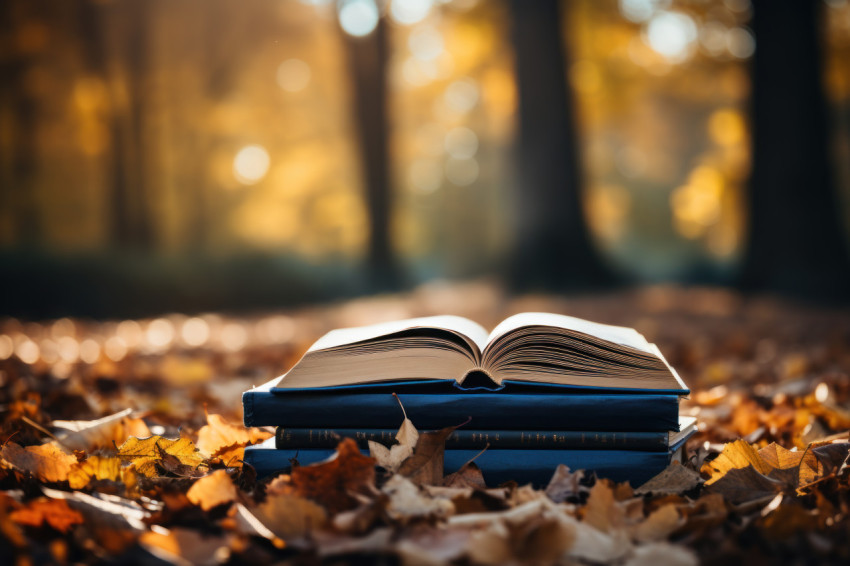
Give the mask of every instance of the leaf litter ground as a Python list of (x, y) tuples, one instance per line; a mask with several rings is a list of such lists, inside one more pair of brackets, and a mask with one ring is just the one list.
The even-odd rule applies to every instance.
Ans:
[[(0, 321), (7, 352), (0, 364), (0, 543), (7, 561), (15, 564), (125, 562), (192, 564), (258, 563), (545, 564), (693, 564), (848, 563), (850, 559), (850, 312), (812, 308), (768, 298), (744, 298), (724, 290), (657, 287), (580, 300), (546, 296), (507, 297), (492, 285), (427, 285), (407, 294), (363, 299), (326, 307), (248, 317), (170, 315), (156, 320), (99, 322), (66, 319), (42, 322)], [(442, 471), (444, 440), (450, 430), (422, 432), (398, 410), (397, 445), (372, 447), (372, 457), (362, 456), (352, 441), (341, 441), (335, 459), (260, 481), (241, 461), (244, 447), (270, 437), (272, 430), (244, 428), (241, 423), (240, 392), (289, 368), (314, 339), (329, 329), (395, 318), (453, 312), (491, 325), (512, 313), (532, 310), (557, 312), (634, 327), (656, 342), (693, 390), (682, 411), (699, 417), (700, 430), (688, 444), (688, 461), (670, 467), (641, 487), (615, 483), (584, 471), (558, 467), (545, 490), (517, 484), (491, 485), (474, 461), (444, 477)]]

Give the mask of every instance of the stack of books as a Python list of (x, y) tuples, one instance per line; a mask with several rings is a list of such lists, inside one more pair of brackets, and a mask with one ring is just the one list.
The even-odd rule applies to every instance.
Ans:
[(293, 459), (304, 465), (330, 458), (341, 436), (354, 438), (365, 452), (369, 440), (391, 445), (402, 419), (399, 400), (418, 431), (432, 430), (463, 423), (447, 440), (444, 459), (445, 473), (451, 473), (473, 458), (490, 486), (511, 480), (545, 486), (559, 464), (597, 472), (600, 476), (639, 485), (682, 456), (685, 441), (695, 430), (695, 420), (679, 416), (679, 399), (690, 392), (659, 351), (634, 329), (599, 324), (576, 318), (545, 313), (524, 313), (507, 318), (490, 333), (469, 319), (451, 316), (421, 318), (330, 332), (317, 341), (288, 373), (242, 394), (245, 426), (276, 426), (277, 434), (264, 443), (246, 448), (244, 459), (261, 477), (288, 469)]

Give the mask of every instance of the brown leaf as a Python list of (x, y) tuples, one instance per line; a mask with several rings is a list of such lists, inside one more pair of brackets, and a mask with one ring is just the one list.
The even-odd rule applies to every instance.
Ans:
[(457, 427), (447, 427), (437, 431), (426, 432), (420, 434), (413, 455), (403, 462), (398, 471), (402, 475), (408, 477), (415, 483), (421, 485), (441, 485), (443, 478), (443, 462), (446, 439), (455, 431)]
[(660, 495), (664, 495), (681, 494), (695, 488), (701, 482), (699, 474), (695, 471), (683, 466), (679, 462), (674, 462), (660, 473), (652, 478), (642, 485), (635, 491), (635, 495), (645, 495), (649, 494)]
[(168, 530), (161, 528), (156, 531), (143, 532), (139, 538), (139, 544), (155, 556), (166, 562), (176, 566), (206, 564), (212, 565), (220, 563), (221, 549), (229, 549), (231, 536), (211, 536), (197, 531), (184, 528), (176, 528)]
[(620, 527), (625, 523), (625, 512), (615, 499), (613, 490), (603, 481), (598, 481), (591, 490), (585, 507), (583, 516), (584, 522), (598, 530), (604, 532), (608, 532)]
[(667, 504), (654, 511), (644, 520), (636, 524), (630, 529), (631, 535), (633, 540), (641, 542), (649, 542), (665, 540), (678, 528), (683, 524), (683, 520), (675, 505), (671, 504)]
[(336, 457), (326, 462), (292, 468), (290, 482), (295, 494), (318, 502), (333, 513), (357, 506), (357, 501), (352, 495), (353, 493), (374, 491), (375, 467), (375, 460), (361, 454), (355, 441), (349, 438), (343, 440), (337, 447)]
[(132, 409), (126, 409), (117, 413), (93, 421), (52, 421), (52, 426), (63, 429), (64, 433), (57, 434), (57, 442), (70, 450), (90, 451), (97, 448), (112, 448), (114, 441), (124, 441), (128, 435), (123, 435), (125, 422), (131, 413)]
[(575, 472), (570, 472), (570, 468), (563, 464), (559, 464), (548, 484), (545, 490), (547, 496), (556, 503), (561, 503), (571, 499), (576, 499), (580, 498), (581, 494), (586, 494), (590, 492), (590, 488), (581, 483), (585, 476), (585, 472), (582, 469)]
[(199, 479), (193, 484), (186, 494), (189, 500), (194, 504), (200, 506), (205, 512), (220, 505), (232, 502), (236, 497), (237, 493), (236, 488), (225, 470), (216, 470), (215, 472)]
[[(188, 438), (168, 439), (157, 435), (142, 439), (131, 437), (119, 447), (117, 456), (123, 460), (133, 462), (137, 471), (146, 477), (153, 477), (159, 475), (157, 468), (157, 463), (161, 463), (166, 456), (173, 456), (179, 464), (193, 470), (197, 468), (203, 461), (203, 457), (195, 448), (194, 444)], [(176, 466), (172, 462), (171, 467)]]
[(273, 541), (277, 538), (285, 540), (296, 538), (302, 538), (313, 531), (324, 528), (327, 523), (327, 514), (323, 507), (307, 499), (291, 494), (278, 494), (269, 496), (261, 505), (249, 508), (237, 503), (237, 524), (240, 532), (262, 536)]
[(22, 447), (12, 442), (5, 444), (0, 452), (0, 457), (13, 468), (20, 471), (31, 473), (41, 481), (50, 483), (68, 480), (68, 475), (77, 460), (73, 455), (64, 452), (54, 445), (50, 444)]
[(11, 512), (11, 519), (19, 524), (38, 527), (46, 523), (56, 530), (65, 533), (73, 526), (83, 522), (82, 514), (68, 506), (67, 502), (61, 499), (40, 498), (30, 502), (24, 507)]
[(458, 470), (450, 474), (444, 478), (443, 483), (444, 487), (463, 488), (486, 489), (486, 484), (482, 473), (479, 467), (472, 461), (466, 463)]
[(804, 489), (821, 480), (841, 470), (850, 459), (850, 442), (835, 442), (827, 441), (820, 443), (812, 443), (807, 449), (803, 456), (799, 471), (799, 483), (800, 489)]
[[(207, 424), (198, 431), (198, 441), (196, 445), (199, 451), (211, 457), (217, 457), (230, 466), (236, 466), (241, 465), (241, 448), (265, 440), (273, 434), (258, 428), (247, 428), (239, 424), (232, 424), (219, 414), (207, 414)], [(235, 459), (238, 454), (239, 458)]]

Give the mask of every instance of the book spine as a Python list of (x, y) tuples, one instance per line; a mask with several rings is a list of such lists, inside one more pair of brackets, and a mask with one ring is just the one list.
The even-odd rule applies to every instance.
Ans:
[[(572, 470), (582, 469), (615, 481), (629, 481), (633, 487), (637, 487), (665, 469), (670, 460), (669, 452), (657, 452), (606, 450), (488, 450), (480, 454), (477, 450), (448, 449), (444, 455), (444, 474), (452, 473), (477, 456), (475, 462), (481, 470), (488, 485), (494, 486), (507, 481), (515, 481), (521, 483), (531, 483), (538, 487), (546, 486), (559, 464), (565, 464)], [(301, 465), (307, 465), (325, 460), (334, 454), (333, 449), (264, 449), (258, 446), (252, 446), (245, 449), (244, 461), (256, 470), (258, 477), (264, 477), (289, 470), (294, 459)]]
[[(605, 449), (663, 451), (668, 450), (668, 433), (664, 432), (547, 431), (485, 430), (470, 430), (458, 429), (446, 439), (446, 448), (469, 449), (482, 449), (488, 446), (492, 449)], [(357, 441), (359, 448), (367, 449), (369, 440), (388, 446), (395, 444), (396, 429), (359, 429), (343, 428), (333, 429), (276, 427), (276, 445), (277, 449), (302, 448), (335, 448), (342, 438), (351, 438)]]
[[(539, 394), (464, 393), (460, 394), (398, 394), (409, 418), (417, 428), (425, 430), (460, 424), (470, 419), (469, 426), (477, 430), (504, 430), (507, 424), (529, 430), (611, 431), (646, 431), (665, 432), (678, 430), (678, 396), (649, 394)], [(250, 390), (243, 394), (245, 426), (279, 426), (297, 428), (350, 428), (381, 429), (392, 428), (397, 424), (399, 415), (398, 402), (391, 393), (347, 393), (336, 394), (290, 391), (281, 393), (264, 390)]]

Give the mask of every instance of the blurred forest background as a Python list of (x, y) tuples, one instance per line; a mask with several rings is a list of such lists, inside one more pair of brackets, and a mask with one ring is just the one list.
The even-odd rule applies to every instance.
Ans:
[(789, 0), (386, 0), (6, 0), (0, 4), (0, 252), (3, 285), (0, 313), (31, 318), (77, 315), (109, 317), (294, 305), (412, 286), (433, 279), (493, 278), (517, 289), (588, 291), (624, 284), (664, 281), (717, 284), (812, 298), (850, 299), (850, 2), (843, 0), (801, 2)]

